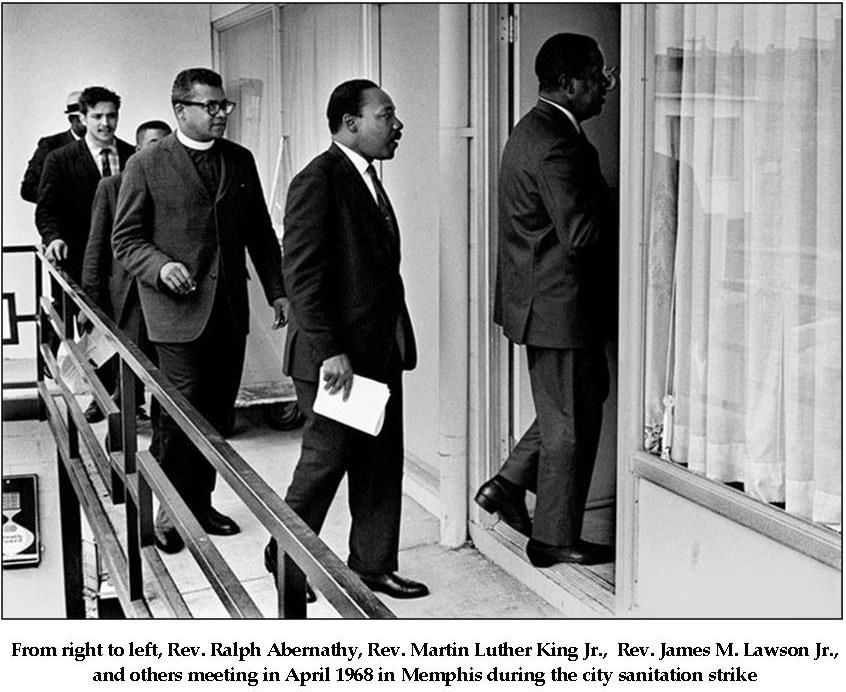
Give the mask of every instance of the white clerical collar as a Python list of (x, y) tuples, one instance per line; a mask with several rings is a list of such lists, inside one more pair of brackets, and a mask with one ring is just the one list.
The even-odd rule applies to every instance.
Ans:
[(213, 147), (215, 141), (214, 139), (207, 141), (199, 141), (189, 137), (182, 132), (181, 129), (177, 129), (176, 134), (177, 139), (187, 148), (202, 151), (207, 151)]
[(581, 134), (581, 128), (578, 122), (571, 112), (567, 109), (559, 104), (552, 101), (541, 96), (539, 96), (538, 99), (555, 107), (564, 113), (573, 124), (577, 132)]
[(350, 160), (361, 175), (364, 176), (368, 167), (371, 165), (363, 156), (337, 141), (338, 140), (333, 140), (335, 144)]

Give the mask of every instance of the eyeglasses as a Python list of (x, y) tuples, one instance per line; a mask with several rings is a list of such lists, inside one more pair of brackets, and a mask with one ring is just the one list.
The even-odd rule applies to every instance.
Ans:
[(606, 91), (610, 92), (615, 90), (619, 83), (619, 79), (616, 73), (617, 73), (618, 67), (603, 67), (602, 75), (606, 83)]
[(236, 105), (236, 103), (228, 100), (218, 101), (199, 102), (182, 100), (174, 101), (174, 103), (185, 105), (192, 105), (204, 108), (209, 115), (213, 117), (217, 115), (222, 111), (227, 115), (231, 113)]

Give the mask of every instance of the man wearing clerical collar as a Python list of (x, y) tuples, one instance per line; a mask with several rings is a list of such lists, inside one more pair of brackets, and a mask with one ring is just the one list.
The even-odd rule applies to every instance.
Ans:
[[(136, 155), (127, 168), (120, 191), (113, 238), (114, 255), (136, 279), (149, 337), (156, 349), (161, 370), (171, 382), (223, 436), (230, 432), (243, 363), (249, 318), (245, 249), (249, 253), (274, 315), (274, 328), (286, 324), (279, 245), (265, 204), (253, 156), (248, 150), (223, 138), (228, 118), (236, 104), (226, 99), (220, 75), (203, 67), (180, 71), (173, 84), (171, 98), (178, 131)], [(152, 449), (167, 476), (208, 534), (231, 535), (240, 532), (237, 523), (211, 506), (217, 473), (164, 410), (154, 428)], [(178, 552), (185, 542), (161, 507), (155, 523), (156, 544), (165, 552)]]

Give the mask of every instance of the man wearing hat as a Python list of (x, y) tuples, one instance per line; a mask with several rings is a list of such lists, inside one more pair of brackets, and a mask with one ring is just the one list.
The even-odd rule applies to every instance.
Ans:
[(73, 91), (68, 95), (65, 113), (70, 125), (70, 129), (56, 134), (43, 137), (38, 141), (37, 147), (28, 164), (21, 186), (21, 196), (25, 201), (36, 203), (43, 164), (48, 153), (60, 147), (82, 138), (86, 133), (86, 127), (80, 115), (79, 97), (80, 91)]

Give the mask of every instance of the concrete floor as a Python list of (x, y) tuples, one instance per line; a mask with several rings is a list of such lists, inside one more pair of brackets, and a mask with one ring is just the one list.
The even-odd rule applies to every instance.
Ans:
[[(438, 544), (438, 520), (406, 495), (404, 505), (400, 549), (400, 574), (425, 582), (432, 592), (428, 598), (403, 601), (380, 596), (385, 604), (400, 618), (560, 618), (563, 614), (470, 546), (450, 550)], [(13, 579), (3, 579), (4, 603), (25, 606), (37, 588), (43, 588), (45, 576), (61, 591), (60, 560), (56, 553), (58, 527), (52, 505), (55, 501), (55, 453), (47, 424), (31, 421), (3, 422), (4, 473), (23, 473), (30, 465), (45, 478), (42, 487), (54, 489), (40, 498), (53, 522), (43, 523), (44, 545), (49, 546), (48, 557), (39, 568), (16, 571)], [(274, 617), (276, 593), (273, 581), (264, 568), (261, 554), (268, 536), (224, 482), (215, 490), (214, 505), (239, 523), (243, 531), (237, 537), (213, 537), (214, 541), (266, 617)], [(239, 431), (229, 442), (280, 494), (284, 493), (299, 454), (300, 431), (282, 432), (266, 428), (253, 410), (239, 411)], [(163, 557), (195, 618), (227, 617), (214, 593), (186, 550), (179, 554)], [(344, 482), (330, 510), (321, 538), (344, 560), (349, 523)], [(318, 602), (309, 606), (309, 618), (336, 618), (334, 610), (318, 595)], [(62, 613), (41, 611), (28, 615), (4, 612), (5, 617), (62, 617)], [(105, 432), (103, 423), (94, 426), (99, 440)], [(145, 450), (147, 442), (141, 439), (138, 447)], [(54, 611), (60, 600), (47, 610)]]

